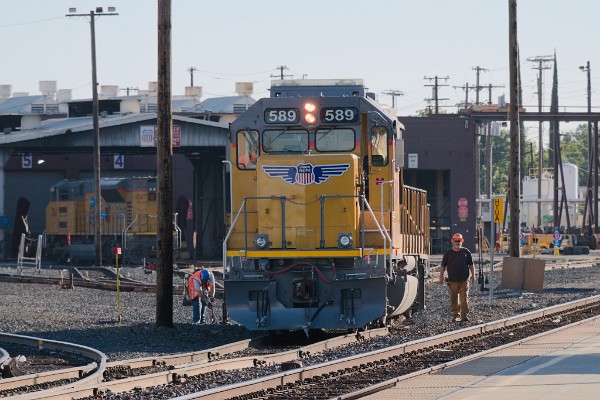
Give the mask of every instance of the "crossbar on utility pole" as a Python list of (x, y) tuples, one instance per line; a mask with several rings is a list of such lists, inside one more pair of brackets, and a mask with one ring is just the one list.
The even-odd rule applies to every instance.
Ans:
[(403, 96), (405, 94), (401, 91), (397, 90), (388, 90), (381, 93), (383, 94), (392, 96), (392, 107), (396, 112), (396, 108), (395, 99), (397, 97)]
[(98, 267), (102, 266), (102, 248), (101, 225), (101, 211), (102, 203), (101, 198), (100, 175), (100, 143), (99, 120), (99, 105), (97, 87), (96, 51), (95, 38), (95, 20), (96, 16), (114, 16), (119, 14), (113, 12), (115, 7), (108, 7), (109, 12), (105, 13), (102, 7), (96, 7), (96, 11), (93, 10), (85, 14), (77, 14), (75, 8), (69, 8), (70, 13), (65, 16), (74, 17), (90, 17), (91, 45), (92, 77), (92, 103), (93, 125), (93, 154), (94, 186), (94, 232), (95, 254), (95, 263)]

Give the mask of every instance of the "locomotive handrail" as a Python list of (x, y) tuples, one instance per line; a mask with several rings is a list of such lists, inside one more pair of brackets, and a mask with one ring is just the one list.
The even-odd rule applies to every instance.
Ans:
[[(127, 233), (136, 222), (141, 214), (136, 214), (136, 217), (132, 221), (122, 232), (122, 242), (123, 250), (127, 250)], [(181, 248), (181, 228), (179, 228), (176, 222), (176, 218), (179, 213), (173, 213), (173, 223), (174, 229), (176, 233), (176, 241), (177, 249)], [(149, 217), (153, 217), (157, 218), (158, 217), (148, 214), (143, 214)]]
[(127, 232), (133, 225), (137, 220), (139, 218), (139, 214), (136, 214), (136, 216), (132, 221), (122, 232), (122, 236), (123, 250), (127, 249)]
[[(380, 233), (381, 233), (384, 240), (384, 257), (383, 261), (384, 269), (386, 266), (387, 258), (386, 243), (386, 239), (390, 241), (390, 253), (391, 251), (391, 238), (387, 231), (382, 229), (375, 217), (374, 213), (364, 195), (361, 195), (362, 200), (364, 205), (366, 205), (369, 211), (373, 218), (373, 220)], [(390, 267), (390, 273), (387, 278), (392, 279), (391, 273), (392, 269)], [(364, 224), (362, 228), (364, 232)], [(363, 214), (364, 216), (364, 211)]]
[(180, 229), (176, 222), (178, 214), (179, 213), (173, 213), (173, 224), (174, 228), (177, 233), (176, 235), (177, 249), (180, 249), (181, 247), (182, 236), (181, 227)]
[(226, 235), (223, 241), (223, 263), (224, 271), (225, 273), (227, 254), (227, 242), (232, 233), (239, 216), (243, 209), (245, 209), (246, 198), (245, 197), (242, 203), (242, 204), (230, 226), (229, 230)]
[[(364, 248), (364, 233), (365, 229), (364, 216), (364, 210), (365, 204), (372, 217), (377, 229), (381, 235), (384, 242), (384, 264), (386, 260), (387, 241), (389, 241), (391, 248), (391, 238), (387, 230), (382, 228), (364, 195), (321, 195), (320, 198), (321, 213), (320, 218), (320, 230), (321, 236), (320, 247), (323, 248), (324, 244), (324, 207), (325, 199), (330, 198), (359, 198), (362, 200), (363, 214), (363, 220), (361, 228), (362, 239), (361, 240), (361, 247)], [(224, 255), (224, 260), (226, 260), (226, 244), (234, 228), (242, 211), (244, 215), (244, 250), (247, 254), (248, 249), (247, 236), (248, 231), (247, 214), (247, 200), (272, 199), (270, 200), (279, 199), (282, 206), (282, 248), (286, 248), (285, 228), (285, 203), (288, 199), (284, 196), (255, 196), (249, 197), (245, 196), (225, 238), (223, 243)]]
[[(387, 233), (387, 228), (385, 227), (384, 208), (384, 188), (385, 184), (390, 184), (390, 189), (393, 189), (394, 180), (389, 180), (387, 181), (380, 182), (380, 201), (381, 219), (381, 223), (383, 227), (385, 232)], [(385, 255), (387, 251), (386, 245), (386, 241), (384, 239), (384, 266), (385, 264)], [(390, 245), (390, 253), (392, 245), (391, 235), (389, 235)], [(390, 198), (390, 209), (393, 202)], [(392, 222), (390, 218), (390, 227)]]

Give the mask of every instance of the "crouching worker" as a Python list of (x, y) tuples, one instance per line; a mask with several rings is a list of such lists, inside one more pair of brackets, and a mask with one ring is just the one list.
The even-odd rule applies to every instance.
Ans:
[(214, 300), (215, 290), (215, 281), (213, 273), (200, 266), (198, 266), (190, 277), (188, 283), (188, 295), (192, 302), (193, 323), (205, 323), (206, 320), (205, 315), (206, 308), (212, 308)]

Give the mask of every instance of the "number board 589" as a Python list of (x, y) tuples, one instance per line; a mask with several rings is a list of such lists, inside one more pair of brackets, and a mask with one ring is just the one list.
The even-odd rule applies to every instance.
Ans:
[(359, 114), (357, 108), (347, 107), (346, 108), (340, 107), (326, 107), (321, 109), (320, 116), (322, 122), (327, 123), (354, 123), (358, 122), (359, 118)]
[(275, 109), (271, 107), (270, 109), (266, 109), (264, 115), (265, 123), (272, 124), (295, 124), (299, 122), (300, 116), (299, 110), (294, 108), (279, 108)]

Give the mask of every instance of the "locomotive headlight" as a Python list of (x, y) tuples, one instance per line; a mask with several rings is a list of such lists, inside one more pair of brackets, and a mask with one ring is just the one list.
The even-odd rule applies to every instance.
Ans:
[(317, 107), (315, 103), (311, 102), (306, 102), (303, 107), (305, 112), (304, 117), (304, 121), (309, 124), (315, 124), (317, 120), (315, 113), (317, 109)]
[(316, 122), (316, 118), (314, 114), (308, 113), (304, 115), (304, 118), (305, 122), (309, 124), (313, 124)]
[(316, 110), (316, 106), (315, 104), (311, 102), (308, 102), (304, 104), (304, 108), (306, 112), (312, 113)]
[(255, 248), (260, 249), (264, 249), (268, 248), (269, 244), (269, 236), (266, 234), (256, 234), (254, 240), (254, 242)]
[(350, 233), (339, 233), (338, 236), (338, 247), (344, 248), (348, 248), (351, 247), (353, 242), (352, 237)]

